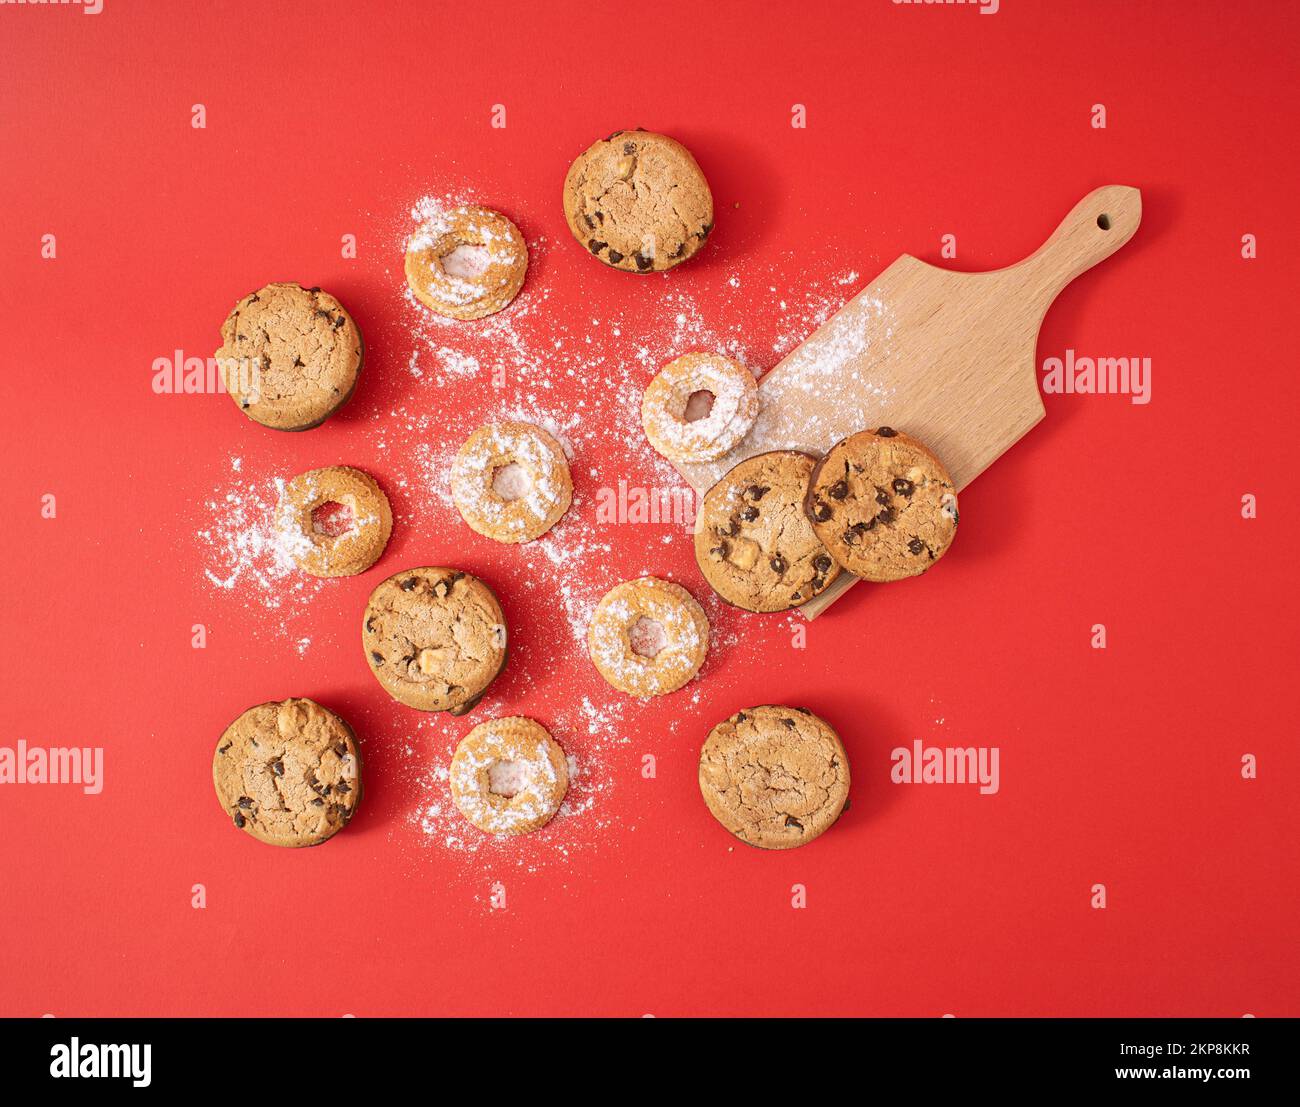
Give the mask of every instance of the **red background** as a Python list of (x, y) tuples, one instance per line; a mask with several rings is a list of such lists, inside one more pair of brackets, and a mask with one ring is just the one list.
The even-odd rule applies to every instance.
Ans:
[[(535, 1014), (1298, 1015), (1295, 658), (1293, 457), (1297, 14), (1288, 4), (1003, 2), (1000, 11), (855, 3), (746, 4), (106, 3), (104, 12), (0, 5), (4, 533), (3, 742), (105, 747), (105, 791), (33, 786), (0, 788), (0, 1014)], [(535, 715), (581, 755), (584, 739), (565, 730), (577, 698), (616, 702), (529, 573), (530, 555), (474, 536), (446, 506), (404, 491), (410, 436), (382, 446), (391, 412), (453, 410), (441, 450), (514, 396), (407, 373), (418, 314), (401, 296), (401, 233), (416, 198), (453, 187), (513, 215), (535, 248), (520, 324), (537, 348), (565, 326), (619, 364), (633, 335), (670, 354), (670, 295), (682, 291), (766, 369), (786, 328), (766, 290), (817, 286), (841, 301), (904, 250), (938, 263), (941, 234), (956, 234), (961, 269), (1007, 265), (1034, 250), (1079, 197), (1104, 182), (1141, 187), (1145, 221), (1130, 245), (1067, 288), (1045, 320), (1037, 355), (1150, 356), (1154, 398), (1046, 396), (1047, 419), (962, 495), (962, 538), (933, 574), (888, 588), (858, 587), (792, 648), (792, 621), (719, 611), (720, 648), (691, 692), (622, 708), (621, 738), (599, 757), (596, 809), (527, 842), (453, 851), (412, 826), (410, 812), (433, 795), (420, 778), (476, 720), (508, 712)], [(399, 521), (387, 554), (370, 572), (290, 600), (292, 634), (248, 596), (213, 590), (195, 532), (234, 455), (254, 480), (339, 462), (366, 466), (390, 487)], [(350, 307), (368, 341), (368, 366), (349, 408), (315, 432), (283, 436), (243, 420), (225, 396), (155, 396), (149, 367), (176, 348), (206, 357), (235, 298), (274, 278), (322, 285)], [(218, 734), (246, 705), (306, 694), (344, 713), (362, 735), (368, 795), (350, 829), (322, 849), (275, 851), (233, 830), (211, 794), (210, 757)], [(480, 572), (501, 592), (517, 648), (511, 668), (469, 720), (427, 719), (389, 700), (367, 672), (356, 633), (369, 589), (399, 568), (441, 562)], [(777, 855), (734, 845), (700, 803), (694, 764), (708, 726), (746, 705), (774, 700), (810, 705), (844, 734), (854, 772), (853, 809), (813, 846)], [(668, 276), (637, 280), (595, 264), (567, 235), (558, 190), (569, 161), (597, 136), (633, 125), (670, 132), (694, 150), (716, 194), (717, 229), (704, 254)], [(557, 413), (588, 403), (572, 526), (611, 545), (573, 584), (590, 597), (647, 570), (705, 590), (680, 527), (596, 524), (595, 487), (658, 482), (626, 400), (578, 367), (543, 403)], [(1001, 792), (891, 784), (889, 752), (912, 741), (1001, 748)], [(1109, 649), (1090, 649), (1092, 624), (1107, 624)], [(343, 233), (358, 235), (358, 258), (339, 257)], [(1259, 519), (1241, 518), (1242, 494), (1258, 496)], [(1240, 257), (1244, 233), (1258, 235), (1259, 259)], [(849, 266), (861, 277), (842, 289), (826, 279)], [(639, 389), (654, 365), (620, 369)], [(39, 517), (44, 493), (57, 495), (57, 519)], [(1106, 884), (1108, 908), (1090, 907), (1092, 884)], [(1258, 780), (1240, 776), (1245, 753), (1258, 756)], [(488, 906), (494, 881), (506, 886), (506, 909)], [(191, 649), (190, 625), (202, 622), (210, 643)]]

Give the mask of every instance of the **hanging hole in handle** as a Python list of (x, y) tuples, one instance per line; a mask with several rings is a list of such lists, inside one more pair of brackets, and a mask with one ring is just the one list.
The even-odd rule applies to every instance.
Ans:
[(1097, 217), (1097, 226), (1104, 231), (1107, 231), (1111, 229), (1111, 221), (1108, 214), (1103, 213)]

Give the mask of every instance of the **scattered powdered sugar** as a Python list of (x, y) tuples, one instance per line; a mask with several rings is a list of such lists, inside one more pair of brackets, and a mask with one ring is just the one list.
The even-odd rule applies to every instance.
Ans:
[(298, 633), (301, 622), (309, 617), (307, 601), (318, 594), (325, 582), (297, 569), (297, 559), (311, 548), (311, 540), (296, 527), (284, 526), (278, 510), (286, 481), (279, 475), (258, 481), (239, 478), (244, 461), (233, 456), (228, 463), (233, 479), (204, 502), (207, 520), (197, 533), (203, 577), (217, 591), (238, 597), (246, 611), (257, 616), (251, 631), (256, 636), (285, 636), (292, 629), (295, 645), (301, 656), (309, 648), (311, 639)]
[[(596, 605), (615, 584), (640, 576), (678, 577), (663, 561), (692, 566), (690, 521), (597, 522), (597, 507), (620, 482), (646, 489), (678, 490), (686, 486), (677, 471), (650, 447), (640, 425), (640, 404), (646, 384), (670, 360), (693, 350), (723, 354), (760, 376), (840, 308), (858, 283), (856, 271), (814, 274), (803, 269), (804, 252), (773, 253), (707, 283), (725, 291), (721, 306), (704, 309), (688, 281), (661, 276), (638, 278), (636, 307), (601, 307), (597, 301), (553, 298), (549, 275), (552, 245), (517, 219), (530, 250), (530, 272), (518, 297), (503, 311), (469, 324), (426, 310), (405, 287), (401, 259), (413, 227), (465, 202), (493, 202), (449, 192), (420, 198), (392, 233), (390, 278), (401, 291), (401, 328), (409, 347), (399, 346), (386, 358), (404, 382), (397, 400), (372, 404), (349, 428), (376, 462), (375, 473), (395, 504), (395, 540), (405, 529), (419, 536), (405, 565), (478, 541), (457, 513), (451, 495), (452, 461), (473, 430), (492, 422), (525, 422), (544, 428), (564, 446), (573, 479), (573, 503), (558, 523), (540, 539), (469, 558), (465, 567), (504, 587), (511, 638), (511, 660), (475, 715), (466, 720), (411, 711), (398, 705), (368, 722), (366, 740), (377, 744), (400, 817), (389, 832), (417, 864), (455, 857), (483, 873), (540, 869), (601, 846), (633, 829), (612, 794), (635, 778), (639, 754), (707, 710), (726, 667), (765, 664), (764, 641), (802, 628), (801, 616), (750, 616), (724, 603), (694, 574), (679, 580), (702, 605), (710, 622), (710, 648), (699, 676), (674, 695), (671, 718), (647, 738), (647, 718), (661, 719), (663, 701), (641, 701), (608, 687), (589, 660), (586, 632)], [(327, 583), (297, 571), (273, 524), (283, 473), (244, 473), (251, 465), (232, 457), (226, 480), (206, 504), (213, 518), (197, 533), (202, 571), (213, 589), (232, 596), (252, 613), (260, 634), (275, 635), (301, 654), (309, 647), (310, 600)], [(543, 829), (521, 836), (486, 835), (464, 819), (451, 797), (449, 775), (453, 750), (473, 724), (503, 713), (536, 717), (561, 744), (569, 760), (570, 789), (559, 812)], [(820, 359), (797, 362), (786, 388), (813, 387)], [(844, 364), (854, 352), (846, 347), (822, 349), (824, 364)], [(385, 557), (378, 579), (405, 566)], [(884, 309), (873, 341), (888, 337)]]

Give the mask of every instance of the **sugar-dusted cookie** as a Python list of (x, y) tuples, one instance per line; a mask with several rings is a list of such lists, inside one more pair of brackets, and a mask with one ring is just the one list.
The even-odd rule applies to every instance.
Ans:
[(239, 300), (221, 328), (223, 345), (216, 354), (225, 387), (237, 405), (251, 419), (274, 430), (299, 431), (316, 427), (346, 402), (353, 392), (363, 364), (363, 342), (356, 324), (337, 299), (317, 288), (305, 289), (294, 283), (271, 283)]
[(605, 264), (626, 271), (643, 273), (670, 269), (694, 255), (706, 240), (713, 226), (713, 204), (709, 185), (690, 151), (669, 137), (638, 129), (618, 132), (593, 144), (572, 163), (563, 186), (563, 206), (570, 230), (581, 245)]
[(502, 543), (520, 543), (534, 539), (549, 531), (571, 505), (572, 483), (564, 448), (551, 434), (541, 428), (522, 422), (490, 423), (475, 430), (461, 447), (451, 467), (451, 488), (453, 500), (466, 523), (475, 531)]
[(857, 433), (834, 445), (817, 465), (809, 484), (805, 508), (820, 539), (841, 566), (865, 579), (884, 583), (923, 573), (949, 548), (958, 525), (957, 497), (951, 477), (939, 459), (916, 439), (887, 427)]
[(839, 735), (824, 721), (803, 708), (767, 705), (747, 708), (714, 727), (702, 747), (699, 765), (699, 785), (706, 804), (716, 819), (736, 837), (752, 845), (770, 849), (794, 848), (812, 841), (832, 825), (845, 807), (850, 783), (848, 760)]
[(236, 828), (267, 844), (290, 847), (312, 846), (325, 841), (349, 823), (362, 795), (361, 760), (354, 733), (341, 717), (309, 699), (297, 698), (257, 705), (243, 712), (222, 734), (213, 757), (213, 781), (220, 804)]
[(453, 798), (466, 819), (486, 833), (505, 835), (523, 834), (543, 827), (559, 809), (567, 791), (569, 778), (566, 754), (542, 725), (525, 717), (507, 717), (484, 722), (469, 732), (456, 747), (448, 777)]
[(507, 652), (506, 628), (503, 612), (492, 590), (479, 578), (451, 568), (423, 567), (403, 571), (382, 582), (372, 593), (364, 613), (362, 638), (368, 664), (379, 682), (393, 698), (406, 705), (426, 711), (446, 711), (458, 716), (472, 709), (505, 664)]
[(447, 209), (419, 226), (409, 239), (405, 257), (405, 276), (414, 295), (435, 313), (461, 320), (475, 320), (502, 310), (514, 299), (524, 282), (529, 256), (524, 239), (513, 222), (502, 214), (483, 207), (464, 205)]
[(651, 445), (669, 460), (687, 462), (713, 461), (733, 449), (750, 430), (759, 412), (759, 392), (753, 375), (736, 361), (719, 354), (697, 352), (685, 354), (668, 363), (649, 384), (643, 396), (641, 414), (643, 427)]
[(647, 576), (617, 585), (598, 603), (587, 631), (590, 656), (604, 679), (615, 688), (638, 697), (662, 695), (678, 690), (695, 676), (707, 655), (710, 627), (704, 611), (685, 588), (669, 581)]
[(824, 591), (840, 570), (818, 538), (804, 513), (804, 501), (815, 458), (797, 451), (776, 451), (753, 456), (735, 466), (705, 494), (697, 515), (694, 543), (697, 562), (708, 584), (728, 602), (752, 612), (775, 612), (798, 606)]
[(321, 578), (352, 575), (365, 571), (381, 557), (390, 536), (393, 522), (388, 499), (373, 477), (361, 470), (338, 465), (301, 473), (285, 485), (277, 508), (276, 528), (298, 568)]

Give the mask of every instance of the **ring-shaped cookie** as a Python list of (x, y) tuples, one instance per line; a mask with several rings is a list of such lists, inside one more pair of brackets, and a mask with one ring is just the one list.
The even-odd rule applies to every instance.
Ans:
[(604, 679), (616, 689), (638, 697), (664, 695), (678, 690), (696, 675), (708, 652), (709, 624), (704, 610), (685, 588), (673, 582), (647, 576), (619, 584), (600, 600), (587, 630), (590, 656)]
[(502, 310), (514, 299), (524, 282), (528, 261), (527, 245), (515, 224), (502, 214), (480, 206), (464, 205), (443, 212), (419, 226), (409, 239), (405, 257), (405, 276), (414, 295), (431, 310), (457, 320), (475, 320)]
[(642, 425), (653, 448), (671, 461), (706, 462), (722, 457), (742, 441), (753, 425), (759, 410), (759, 396), (754, 376), (735, 360), (716, 353), (694, 352), (680, 356), (664, 366), (645, 390), (641, 409)]
[(485, 833), (510, 835), (526, 833), (543, 827), (558, 811), (567, 792), (569, 776), (566, 755), (543, 726), (525, 717), (508, 717), (489, 721), (475, 727), (458, 744), (450, 766), (449, 781), (453, 798), (465, 818)]
[(563, 446), (548, 432), (525, 422), (504, 422), (484, 425), (470, 435), (453, 461), (450, 480), (453, 500), (466, 523), (478, 533), (503, 543), (529, 542), (547, 532), (565, 514), (572, 500), (572, 482)]
[(282, 491), (277, 510), (277, 536), (296, 566), (317, 577), (335, 577), (359, 574), (372, 566), (381, 557), (391, 534), (393, 521), (389, 500), (372, 476), (360, 470), (341, 465), (308, 471), (291, 479)]

